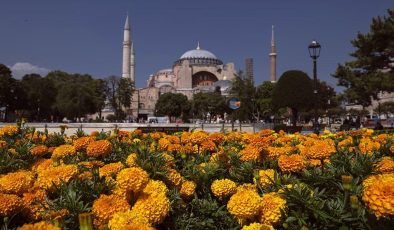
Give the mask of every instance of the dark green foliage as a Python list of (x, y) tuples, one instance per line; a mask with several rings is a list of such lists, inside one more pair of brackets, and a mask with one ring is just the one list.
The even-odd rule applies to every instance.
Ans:
[(168, 116), (171, 118), (175, 118), (179, 117), (184, 114), (188, 113), (190, 109), (190, 103), (185, 95), (184, 95), (180, 93), (165, 93), (161, 95), (156, 103), (155, 108), (155, 115), (160, 116)]
[(257, 108), (255, 104), (256, 96), (255, 88), (253, 82), (249, 79), (243, 79), (243, 74), (241, 70), (238, 74), (239, 75), (233, 82), (231, 93), (232, 95), (240, 100), (241, 104), (240, 108), (231, 112), (231, 116), (233, 120), (237, 119), (241, 121), (251, 121), (255, 120), (255, 112)]
[(228, 111), (228, 106), (226, 105), (226, 101), (224, 97), (219, 93), (221, 92), (215, 92), (203, 93), (201, 92), (193, 95), (193, 99), (191, 102), (191, 107), (192, 117), (197, 118), (203, 119), (206, 118), (208, 113), (210, 114), (210, 118), (211, 118), (216, 115), (220, 115), (223, 116), (224, 112)]
[(290, 70), (283, 73), (278, 82), (274, 90), (273, 95), (272, 105), (275, 110), (286, 107), (291, 108), (293, 115), (293, 124), (295, 127), (298, 112), (305, 110), (313, 106), (314, 98), (312, 82), (306, 73), (298, 70)]

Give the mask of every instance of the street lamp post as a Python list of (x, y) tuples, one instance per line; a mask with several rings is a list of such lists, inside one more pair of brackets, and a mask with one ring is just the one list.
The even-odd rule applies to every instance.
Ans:
[(317, 113), (318, 99), (317, 80), (317, 59), (320, 55), (320, 53), (321, 45), (316, 41), (314, 39), (308, 47), (309, 52), (310, 56), (313, 60), (313, 81), (314, 97), (315, 101), (314, 106), (314, 122), (313, 127), (314, 133), (319, 134), (318, 116)]

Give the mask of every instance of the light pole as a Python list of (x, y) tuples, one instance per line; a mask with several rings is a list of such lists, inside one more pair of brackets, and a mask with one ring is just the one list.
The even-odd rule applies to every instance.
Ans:
[(315, 101), (314, 106), (314, 122), (313, 127), (314, 133), (319, 134), (318, 116), (317, 113), (318, 99), (317, 80), (317, 59), (320, 55), (320, 53), (321, 45), (316, 41), (314, 39), (308, 47), (309, 52), (310, 56), (313, 60), (313, 81), (314, 97)]

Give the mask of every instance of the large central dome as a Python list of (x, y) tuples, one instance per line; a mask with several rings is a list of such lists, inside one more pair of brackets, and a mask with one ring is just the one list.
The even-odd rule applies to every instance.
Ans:
[(198, 45), (196, 49), (190, 50), (184, 53), (180, 58), (180, 59), (197, 58), (202, 58), (217, 59), (217, 58), (214, 54), (209, 51), (201, 49), (199, 45)]
[(189, 61), (191, 65), (219, 65), (223, 64), (222, 61), (217, 58), (214, 54), (209, 51), (200, 48), (199, 43), (197, 47), (197, 48), (186, 52), (174, 63), (176, 64), (180, 64), (183, 60), (187, 60)]

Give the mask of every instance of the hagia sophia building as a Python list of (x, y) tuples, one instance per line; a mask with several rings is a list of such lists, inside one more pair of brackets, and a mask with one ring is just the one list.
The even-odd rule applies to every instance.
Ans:
[[(224, 64), (216, 55), (209, 51), (202, 48), (198, 43), (196, 48), (185, 52), (173, 63), (171, 68), (163, 69), (149, 76), (146, 87), (135, 89), (132, 96), (132, 102), (129, 111), (126, 113), (133, 118), (137, 118), (140, 120), (147, 120), (148, 116), (154, 116), (155, 105), (161, 94), (169, 92), (176, 93), (181, 93), (192, 99), (193, 95), (200, 92), (211, 92), (220, 87), (222, 95), (228, 95), (232, 84), (232, 80), (236, 79), (237, 75), (237, 71), (233, 63)], [(123, 54), (122, 77), (129, 78), (134, 82), (135, 80), (135, 56), (133, 43), (130, 34), (130, 26), (128, 16), (127, 16), (124, 28)], [(276, 82), (276, 55), (274, 39), (272, 30), (272, 37), (270, 59), (271, 75), (270, 77), (272, 82)]]

